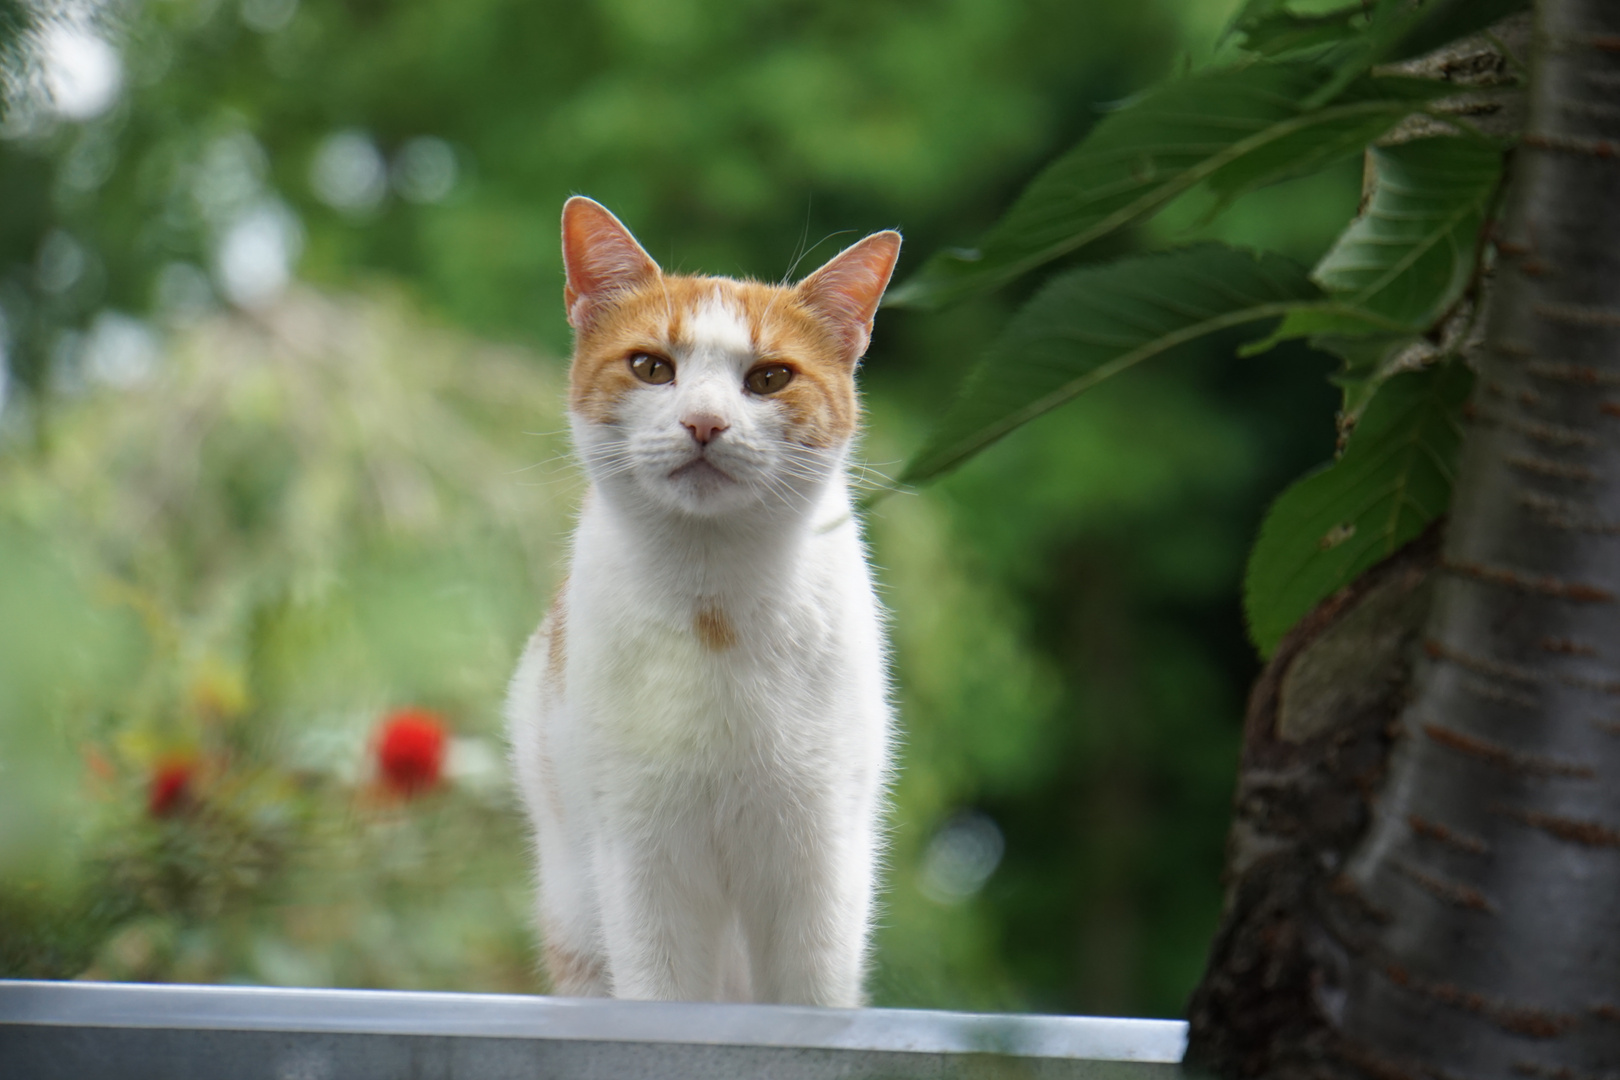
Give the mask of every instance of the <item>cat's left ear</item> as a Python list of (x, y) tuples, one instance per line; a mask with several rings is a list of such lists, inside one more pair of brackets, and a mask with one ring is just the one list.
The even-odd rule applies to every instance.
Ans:
[(796, 290), (803, 302), (835, 326), (846, 348), (846, 360), (852, 364), (864, 354), (869, 342), (875, 313), (894, 269), (901, 245), (901, 235), (895, 231), (889, 230), (873, 234), (844, 250), (800, 283)]

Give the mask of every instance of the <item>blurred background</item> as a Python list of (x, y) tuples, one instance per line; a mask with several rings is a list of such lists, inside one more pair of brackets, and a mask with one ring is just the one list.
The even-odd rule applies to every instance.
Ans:
[[(0, 3), (5, 102), (0, 140), (0, 975), (538, 992), (526, 844), (505, 773), (498, 709), (506, 678), (556, 579), (580, 483), (561, 434), (567, 348), (556, 219), (565, 196), (585, 192), (612, 207), (667, 269), (779, 279), (879, 227), (905, 231), (899, 281), (940, 246), (971, 244), (1036, 170), (1116, 103), (1157, 80), (1212, 61), (1237, 0), (235, 0)], [(903, 746), (871, 996), (881, 1005), (1179, 1016), (1213, 929), (1243, 700), (1258, 665), (1240, 619), (1240, 569), (1264, 504), (1286, 481), (1330, 455), (1335, 397), (1323, 361), (1298, 348), (1242, 363), (1217, 349), (1117, 381), (1010, 438), (934, 488), (881, 501), (868, 529), (894, 631)], [(865, 369), (867, 483), (893, 475), (1020, 296), (1008, 291), (936, 313), (884, 312)], [(1220, 237), (1314, 259), (1356, 205), (1360, 166), (1253, 195), (1219, 220)], [(1114, 252), (1212, 235), (1197, 191)]]

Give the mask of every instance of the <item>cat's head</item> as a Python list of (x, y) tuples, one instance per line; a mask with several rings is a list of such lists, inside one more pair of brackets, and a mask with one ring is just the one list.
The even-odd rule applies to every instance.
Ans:
[(575, 437), (589, 473), (610, 495), (691, 514), (716, 515), (753, 505), (805, 508), (841, 463), (859, 422), (854, 371), (868, 343), (875, 312), (894, 267), (902, 239), (893, 231), (878, 232), (849, 247), (795, 286), (665, 274), (610, 211), (589, 199), (574, 197), (564, 207), (565, 304), (576, 339), (571, 371), (570, 409)]

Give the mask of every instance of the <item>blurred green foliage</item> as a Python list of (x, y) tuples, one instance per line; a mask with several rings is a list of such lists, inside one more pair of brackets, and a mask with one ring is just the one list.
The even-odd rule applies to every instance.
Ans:
[[(106, 10), (88, 29), (120, 45), (123, 89), (104, 110), (75, 120), (35, 93), (12, 96), (0, 140), (0, 301), (9, 384), (0, 430), (0, 974), (534, 990), (525, 842), (503, 778), (497, 709), (506, 674), (548, 597), (579, 486), (560, 434), (564, 339), (555, 218), (568, 192), (602, 198), (669, 268), (778, 277), (872, 227), (902, 226), (909, 260), (980, 234), (1039, 165), (1156, 76), (1209, 58), (1233, 4), (1181, 2), (602, 0), (586, 3), (159, 0)], [(873, 992), (877, 1004), (1176, 1015), (1197, 976), (1219, 905), (1219, 872), (1243, 697), (1255, 667), (1237, 602), (1244, 556), (1266, 497), (1331, 450), (1333, 397), (1319, 361), (1297, 344), (1240, 366), (1220, 340), (1204, 353), (1090, 395), (1053, 420), (1018, 431), (924, 496), (885, 500), (869, 526), (894, 625), (904, 743)], [(911, 452), (1017, 298), (981, 298), (939, 315), (884, 313), (865, 372), (873, 484)], [(1355, 169), (1248, 195), (1212, 226), (1188, 195), (1144, 231), (1148, 243), (1210, 235), (1318, 256), (1357, 202)], [(438, 710), (455, 734), (446, 783), (406, 801), (379, 788), (370, 743), (384, 714), (407, 703)], [(173, 760), (190, 763), (193, 791), (176, 813), (153, 813), (152, 778)], [(998, 865), (973, 827), (988, 819), (1005, 845)], [(290, 260), (303, 287), (274, 279)]]
[[(527, 971), (524, 841), (507, 801), (494, 718), (514, 642), (523, 640), (565, 528), (562, 498), (531, 498), (515, 463), (562, 447), (527, 434), (538, 420), (559, 426), (557, 373), (524, 354), (421, 325), (395, 296), (339, 303), (302, 293), (249, 320), (214, 320), (174, 336), (161, 373), (139, 386), (80, 397), (59, 413), (56, 446), (48, 457), (14, 454), (3, 462), (7, 581), (8, 639), (0, 652), (9, 666), (0, 762), (55, 792), (56, 829), (7, 814), (4, 824), (51, 847), (8, 859), (7, 899), (52, 891), (71, 910), (116, 897), (118, 911), (86, 953), (59, 960), (55, 921), (8, 920), (5, 957), (12, 971), (166, 978), (385, 985), (523, 985)], [(406, 702), (437, 708), (454, 730), (446, 791), (417, 801), (388, 797), (368, 748), (383, 714)], [(161, 771), (184, 769), (187, 791), (170, 806), (157, 794)]]
[[(256, 0), (168, 0), (106, 17), (124, 42), (126, 93), (108, 110), (81, 123), (60, 123), (29, 99), (11, 109), (0, 212), (13, 376), (31, 387), (43, 379), (60, 327), (84, 324), (103, 305), (135, 311), (185, 303), (185, 266), (210, 269), (232, 227), (266, 203), (282, 203), (301, 219), (304, 277), (335, 285), (368, 268), (408, 278), (434, 306), (476, 331), (566, 345), (558, 282), (557, 207), (570, 192), (589, 191), (647, 235), (653, 255), (673, 268), (779, 277), (802, 241), (902, 222), (919, 245), (960, 227), (964, 210), (986, 218), (1012, 181), (1087, 120), (1089, 103), (1124, 91), (1168, 62), (1177, 25), (1163, 6), (1125, 13), (1113, 5), (944, 0), (926, 3), (782, 3), (757, 0), (611, 0), (575, 5), (486, 0), (395, 5)], [(71, 241), (83, 264), (77, 275), (48, 273), (53, 232)], [(454, 175), (449, 188), (412, 171)]]

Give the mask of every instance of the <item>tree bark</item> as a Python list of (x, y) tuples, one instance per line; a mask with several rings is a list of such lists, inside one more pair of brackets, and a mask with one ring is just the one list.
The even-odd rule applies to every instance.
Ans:
[[(1191, 1059), (1232, 1076), (1606, 1080), (1620, 1075), (1620, 3), (1609, 0), (1546, 0), (1538, 5), (1528, 128), (1515, 162), (1478, 382), (1427, 625), (1410, 671), (1410, 702), (1398, 708), (1387, 774), (1366, 818), (1350, 812), (1336, 828), (1312, 829), (1309, 814), (1273, 796), (1294, 834), (1263, 858), (1279, 859), (1267, 880), (1236, 864), (1225, 923), (1205, 982), (1194, 999)], [(1273, 700), (1269, 733), (1251, 730), (1232, 853), (1257, 850), (1241, 833), (1268, 804), (1243, 805), (1261, 780), (1266, 741), (1282, 742), (1283, 686), (1324, 630), (1304, 626), (1318, 635), (1273, 663), (1255, 696)], [(1283, 755), (1297, 792), (1302, 770), (1343, 795), (1379, 771), (1312, 756), (1307, 739)], [(1401, 690), (1338, 720), (1345, 746), (1377, 745), (1373, 724)], [(1381, 687), (1406, 686), (1408, 665), (1386, 653), (1384, 667), (1359, 669)], [(1345, 836), (1364, 831), (1339, 870)]]
[(1317, 1065), (1331, 1049), (1333, 1031), (1316, 999), (1318, 958), (1330, 947), (1327, 926), (1348, 897), (1341, 871), (1369, 825), (1372, 800), (1382, 786), (1401, 711), (1410, 699), (1412, 672), (1433, 594), (1432, 574), (1440, 559), (1440, 525), (1321, 604), (1282, 640), (1252, 691), (1245, 719), (1244, 747), (1227, 856), (1228, 897), (1205, 975), (1188, 1008), (1191, 1031), (1188, 1062), (1227, 1077), (1301, 1077), (1322, 1075)]
[(1538, 9), (1529, 125), (1516, 163), (1481, 372), (1413, 702), (1402, 716), (1401, 739), (1372, 827), (1345, 875), (1360, 915), (1339, 920), (1317, 969), (1316, 1000), (1338, 1033), (1338, 1054), (1370, 1075), (1393, 1077), (1597, 1077), (1620, 1065), (1620, 391), (1620, 7), (1602, 0), (1547, 0)]

